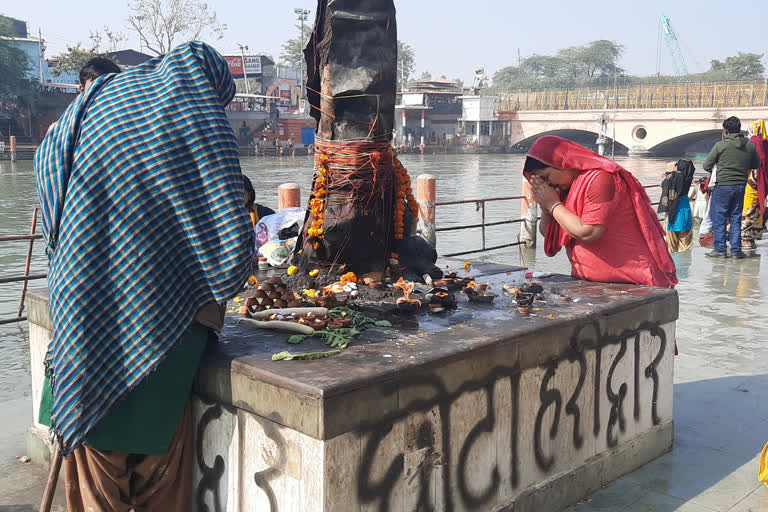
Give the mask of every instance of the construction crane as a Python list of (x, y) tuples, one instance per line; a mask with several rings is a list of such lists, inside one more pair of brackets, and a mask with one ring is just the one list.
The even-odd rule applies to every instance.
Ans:
[(676, 74), (679, 79), (683, 79), (688, 76), (689, 72), (684, 58), (682, 53), (677, 35), (671, 26), (670, 19), (662, 14), (660, 21), (659, 38), (657, 52), (657, 75), (661, 74), (661, 40), (663, 36), (667, 48), (672, 59)]

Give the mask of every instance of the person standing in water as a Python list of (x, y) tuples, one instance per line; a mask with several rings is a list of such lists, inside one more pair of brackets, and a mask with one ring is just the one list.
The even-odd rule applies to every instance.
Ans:
[(668, 163), (666, 176), (662, 184), (662, 192), (657, 212), (666, 214), (665, 224), (666, 232), (666, 240), (670, 253), (689, 251), (693, 241), (692, 230), (691, 208), (688, 194), (692, 184), (695, 168), (691, 160), (678, 160), (680, 161)]
[(723, 122), (724, 138), (713, 147), (703, 165), (704, 170), (711, 173), (715, 165), (717, 165), (717, 176), (715, 186), (710, 199), (710, 214), (713, 226), (714, 249), (705, 255), (714, 258), (727, 258), (726, 233), (730, 221), (730, 233), (729, 238), (732, 257), (739, 259), (744, 258), (741, 242), (741, 231), (742, 215), (745, 191), (750, 171), (761, 167), (761, 162), (755, 147), (741, 132), (741, 121), (732, 115)]

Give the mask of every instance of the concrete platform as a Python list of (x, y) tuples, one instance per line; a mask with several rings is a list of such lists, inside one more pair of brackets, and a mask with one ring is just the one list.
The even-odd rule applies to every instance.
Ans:
[[(271, 361), (271, 354), (282, 350), (309, 351), (323, 348), (322, 341), (307, 340), (299, 346), (286, 346), (284, 334), (257, 332), (229, 321), (216, 350), (206, 357), (195, 387), (197, 472), (196, 494), (199, 506), (214, 510), (304, 510), (308, 511), (383, 510), (558, 510), (671, 449), (673, 436), (672, 407), (673, 354), (678, 303), (676, 291), (581, 282), (556, 276), (542, 281), (547, 291), (567, 290), (574, 300), (564, 304), (554, 295), (529, 317), (520, 317), (508, 298), (500, 296), (492, 306), (468, 304), (465, 297), (454, 314), (415, 317), (393, 329), (370, 329), (339, 356), (316, 361)], [(34, 380), (43, 378), (36, 365), (51, 334), (45, 295), (30, 296), (29, 311)], [(471, 276), (489, 282), (497, 292), (514, 277), (514, 268), (484, 263), (474, 268)], [(33, 401), (39, 398), (39, 385), (33, 383)]]

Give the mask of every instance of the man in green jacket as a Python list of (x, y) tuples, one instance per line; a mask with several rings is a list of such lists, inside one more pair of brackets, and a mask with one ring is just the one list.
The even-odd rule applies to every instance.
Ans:
[(731, 255), (738, 259), (746, 257), (741, 249), (741, 217), (746, 184), (751, 170), (760, 167), (761, 163), (755, 147), (741, 132), (741, 122), (737, 117), (731, 116), (723, 122), (725, 135), (722, 141), (715, 144), (703, 165), (705, 171), (711, 173), (713, 168), (717, 165), (716, 183), (710, 201), (710, 210), (714, 239), (714, 250), (705, 254), (714, 258), (727, 258), (726, 239), (727, 224), (730, 220), (730, 237)]

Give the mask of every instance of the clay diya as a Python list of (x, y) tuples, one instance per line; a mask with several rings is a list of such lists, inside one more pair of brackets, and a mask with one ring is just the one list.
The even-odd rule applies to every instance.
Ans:
[(489, 285), (486, 283), (475, 283), (474, 281), (470, 281), (463, 291), (471, 302), (480, 303), (491, 303), (495, 299), (497, 295), (487, 291)]
[(424, 298), (430, 311), (434, 313), (438, 313), (450, 308), (455, 308), (457, 305), (457, 301), (454, 294), (445, 288), (439, 288), (435, 287), (425, 293)]
[(517, 305), (518, 312), (523, 316), (527, 316), (530, 312), (530, 310), (534, 300), (534, 294), (521, 291), (518, 291), (515, 296), (515, 301)]

